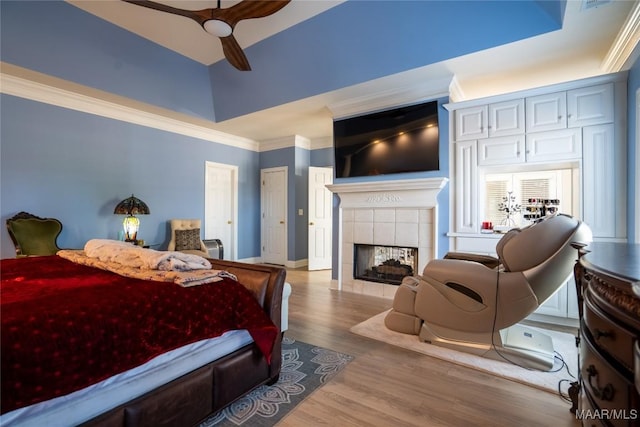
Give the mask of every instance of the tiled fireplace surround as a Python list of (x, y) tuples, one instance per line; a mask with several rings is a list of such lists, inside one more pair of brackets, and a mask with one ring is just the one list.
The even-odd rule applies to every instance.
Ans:
[(437, 225), (438, 209), (437, 196), (448, 180), (447, 178), (426, 178), (419, 179), (351, 183), (328, 185), (329, 190), (338, 195), (340, 199), (339, 211), (338, 264), (340, 268), (337, 282), (332, 283), (332, 288), (345, 291), (389, 298), (394, 298), (397, 286), (361, 280), (353, 278), (354, 244), (368, 244), (389, 246), (418, 247), (418, 273), (422, 271), (427, 262), (437, 255)]

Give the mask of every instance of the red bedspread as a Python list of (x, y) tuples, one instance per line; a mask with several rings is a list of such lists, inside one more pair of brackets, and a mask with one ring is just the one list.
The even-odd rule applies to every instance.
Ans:
[(228, 278), (221, 282), (187, 288), (171, 283), (146, 281), (122, 277), (113, 273), (73, 263), (56, 256), (4, 260), (0, 261), (1, 287), (1, 413), (73, 392), (139, 365), (162, 353), (199, 340), (218, 336), (229, 330), (247, 329), (268, 360), (278, 330), (249, 291), (240, 284)]

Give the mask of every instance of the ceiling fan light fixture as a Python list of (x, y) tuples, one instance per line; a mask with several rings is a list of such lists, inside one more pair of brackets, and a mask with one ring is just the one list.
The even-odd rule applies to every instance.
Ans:
[(231, 35), (233, 30), (231, 26), (227, 23), (221, 20), (212, 19), (204, 22), (203, 26), (206, 32), (207, 32), (218, 37), (227, 37)]

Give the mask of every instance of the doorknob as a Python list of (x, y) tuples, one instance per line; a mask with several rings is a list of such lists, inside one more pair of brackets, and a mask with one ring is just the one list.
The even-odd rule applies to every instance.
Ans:
[(312, 226), (315, 224), (312, 222), (310, 222), (309, 225)]
[(226, 222), (228, 223), (226, 224), (232, 224), (232, 221), (230, 220)]
[(284, 224), (285, 222), (284, 221), (280, 221), (280, 224)]

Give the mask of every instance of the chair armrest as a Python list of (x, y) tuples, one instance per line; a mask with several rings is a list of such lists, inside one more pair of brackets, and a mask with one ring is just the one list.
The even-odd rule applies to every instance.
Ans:
[(492, 256), (476, 254), (471, 253), (455, 252), (448, 252), (444, 257), (444, 259), (451, 259), (476, 262), (485, 266), (485, 267), (493, 269), (498, 267), (500, 264), (500, 260), (497, 258)]

